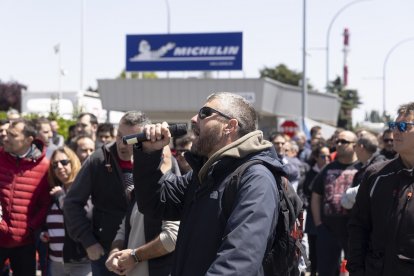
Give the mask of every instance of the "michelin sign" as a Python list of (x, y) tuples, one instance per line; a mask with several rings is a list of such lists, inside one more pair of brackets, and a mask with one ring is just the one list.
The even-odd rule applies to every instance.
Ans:
[(126, 71), (189, 71), (194, 70), (198, 71), (221, 70), (242, 70), (242, 33), (205, 33), (201, 34), (178, 34), (156, 35), (127, 35), (126, 44)]

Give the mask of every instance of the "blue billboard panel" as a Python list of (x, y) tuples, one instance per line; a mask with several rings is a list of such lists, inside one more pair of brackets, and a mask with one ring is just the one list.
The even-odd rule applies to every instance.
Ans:
[(127, 35), (126, 44), (126, 71), (189, 71), (194, 70), (198, 71), (221, 70), (242, 70), (242, 33), (238, 32), (236, 33), (214, 33), (192, 34), (141, 35)]

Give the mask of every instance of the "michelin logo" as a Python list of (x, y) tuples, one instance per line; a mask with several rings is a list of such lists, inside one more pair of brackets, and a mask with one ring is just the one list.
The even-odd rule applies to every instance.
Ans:
[[(130, 57), (130, 62), (134, 62), (175, 61), (234, 61), (239, 51), (239, 46), (207, 46), (185, 47), (176, 47), (176, 44), (172, 42), (169, 42), (156, 50), (151, 50), (151, 46), (147, 40), (141, 40), (139, 44), (138, 50), (138, 54), (131, 58)], [(164, 57), (170, 50), (173, 50), (173, 57)]]

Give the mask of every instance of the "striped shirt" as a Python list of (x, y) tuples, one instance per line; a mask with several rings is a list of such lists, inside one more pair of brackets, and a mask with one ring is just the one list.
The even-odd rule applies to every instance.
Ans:
[(65, 233), (64, 225), (63, 210), (59, 209), (55, 202), (53, 204), (46, 219), (46, 225), (48, 230), (49, 238), (49, 257), (52, 261), (59, 262), (63, 263), (63, 249)]

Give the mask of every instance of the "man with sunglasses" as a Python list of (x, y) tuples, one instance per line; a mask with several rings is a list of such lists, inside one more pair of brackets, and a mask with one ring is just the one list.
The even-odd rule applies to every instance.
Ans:
[(240, 178), (241, 189), (237, 192), (232, 211), (227, 217), (223, 212), (221, 204), (224, 188), (230, 181), (230, 176), (237, 167), (249, 160), (261, 160), (276, 171), (284, 173), (273, 146), (270, 142), (263, 140), (262, 132), (256, 130), (256, 113), (253, 107), (243, 98), (235, 94), (222, 92), (210, 95), (205, 104), (191, 120), (193, 131), (195, 137), (190, 151), (184, 155), (194, 171), (180, 177), (175, 176), (170, 173), (163, 174), (158, 168), (162, 156), (161, 149), (171, 141), (167, 123), (146, 126), (145, 131), (150, 141), (142, 143), (142, 148), (134, 148), (134, 179), (139, 209), (146, 214), (171, 220), (180, 219), (181, 223), (177, 240), (172, 276), (217, 275), (264, 275), (262, 264), (269, 236), (273, 233), (277, 220), (279, 201), (275, 178), (268, 168), (260, 164), (252, 165)]
[(343, 131), (338, 134), (336, 142), (336, 148), (337, 152), (335, 160), (324, 167), (321, 172), (317, 175), (312, 183), (311, 209), (316, 229), (317, 239), (316, 249), (318, 264), (318, 276), (326, 276), (337, 275), (342, 249), (345, 253), (346, 258), (348, 251), (348, 237), (347, 226), (350, 212), (341, 206), (340, 199), (347, 189), (352, 183), (354, 175), (357, 171), (355, 167), (357, 159), (355, 152), (355, 145), (358, 137), (351, 131)]
[(350, 240), (349, 238), (350, 250), (347, 266), (351, 276), (366, 275), (373, 275), (377, 276), (394, 275), (403, 276), (414, 275), (414, 204), (412, 199), (414, 190), (414, 102), (402, 105), (398, 110), (398, 115), (395, 122), (389, 122), (389, 128), (393, 131), (394, 139), (394, 148), (400, 157), (381, 163), (375, 164), (367, 169), (359, 189), (349, 225)]
[(394, 142), (394, 139), (393, 130), (389, 129), (384, 130), (384, 131), (381, 138), (382, 140), (382, 149), (380, 152), (380, 154), (384, 156), (387, 159), (394, 159), (397, 155), (396, 151), (395, 151), (393, 146)]
[(47, 171), (49, 166), (49, 162), (45, 156), (45, 147), (42, 141), (36, 139), (36, 130), (33, 122), (18, 118), (12, 121), (7, 131), (7, 135), (4, 139), (4, 148), (0, 148), (0, 202), (2, 209), (2, 215), (0, 218), (0, 272), (3, 268), (4, 262), (8, 257), (10, 259), (11, 267), (15, 276), (35, 275), (36, 269), (35, 245), (36, 233), (44, 223), (50, 202), (49, 187), (47, 180)]

